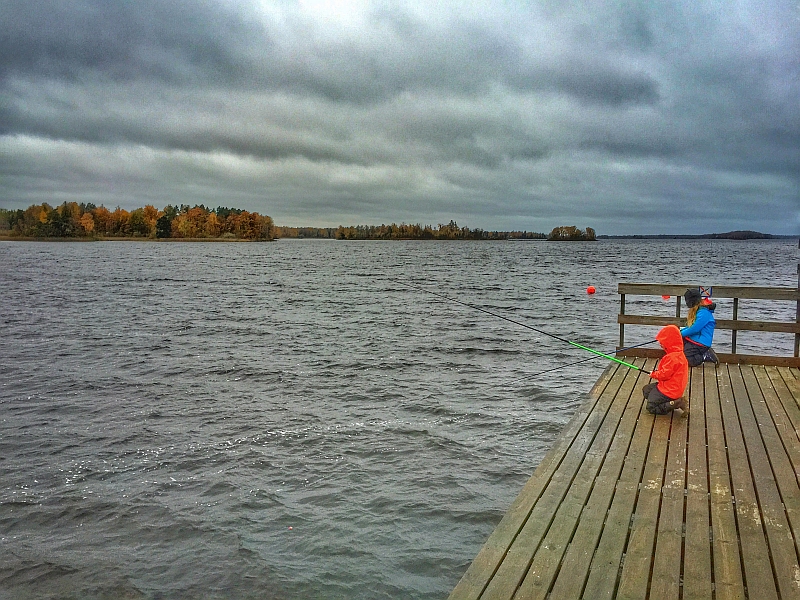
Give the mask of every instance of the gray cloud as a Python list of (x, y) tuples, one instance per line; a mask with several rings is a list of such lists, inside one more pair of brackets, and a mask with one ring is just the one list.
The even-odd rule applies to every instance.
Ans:
[(491, 3), (479, 6), (402, 2), (313, 3), (204, 0), (144, 0), (135, 2), (0, 0), (5, 32), (0, 38), (0, 206), (12, 208), (71, 199), (131, 207), (172, 202), (235, 205), (272, 215), (278, 223), (320, 225), (401, 221), (436, 222), (453, 218), (472, 227), (545, 230), (567, 221), (606, 233), (703, 232), (758, 227), (774, 233), (800, 233), (800, 9), (794, 2), (740, 3), (736, 11), (714, 2), (583, 2)]

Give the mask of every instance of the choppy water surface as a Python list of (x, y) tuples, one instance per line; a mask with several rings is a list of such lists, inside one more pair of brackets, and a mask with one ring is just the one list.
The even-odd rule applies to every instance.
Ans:
[[(530, 242), (360, 242), (282, 241), (272, 244), (0, 243), (0, 596), (51, 598), (445, 598), (606, 364), (601, 359), (519, 382), (522, 376), (585, 357), (570, 346), (490, 316), (399, 285), (406, 280), (598, 349), (612, 350), (617, 340), (618, 281), (797, 285), (797, 241), (602, 241), (594, 244)], [(792, 337), (739, 336), (739, 351), (792, 353)], [(795, 307), (776, 303), (754, 307), (742, 300), (740, 318), (793, 318)], [(673, 303), (631, 298), (628, 311), (673, 313)], [(629, 343), (643, 342), (655, 330), (629, 328)], [(724, 351), (730, 334), (720, 331), (716, 345)], [(718, 316), (730, 315), (730, 306), (721, 301)], [(584, 293), (588, 283), (599, 289), (594, 297)]]

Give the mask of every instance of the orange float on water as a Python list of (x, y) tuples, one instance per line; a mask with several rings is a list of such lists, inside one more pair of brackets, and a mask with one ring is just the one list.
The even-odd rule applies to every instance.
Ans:
[(662, 300), (666, 301), (670, 300), (671, 296), (667, 295), (662, 295)]
[(590, 285), (591, 286), (588, 286), (586, 290), (587, 294), (593, 294), (596, 292), (596, 288), (594, 286)]

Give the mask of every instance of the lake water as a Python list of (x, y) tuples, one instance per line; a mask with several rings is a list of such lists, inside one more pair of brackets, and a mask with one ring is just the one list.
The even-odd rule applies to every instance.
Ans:
[[(606, 365), (603, 358), (520, 381), (520, 377), (587, 357), (581, 351), (549, 337), (401, 284), (406, 281), (600, 350), (612, 351), (617, 341), (618, 281), (797, 286), (798, 241), (671, 241), (605, 240), (595, 243), (495, 242), (346, 242), (285, 240), (274, 243), (0, 243), (0, 598), (146, 598), (428, 599), (445, 598)], [(793, 337), (740, 334), (738, 351), (792, 354)], [(740, 318), (795, 318), (794, 304), (741, 302)], [(630, 298), (627, 312), (673, 314), (675, 301)], [(626, 341), (634, 345), (653, 337), (655, 328), (627, 328)], [(718, 332), (715, 348), (729, 349), (729, 332)], [(730, 305), (721, 299), (717, 317), (730, 318)]]

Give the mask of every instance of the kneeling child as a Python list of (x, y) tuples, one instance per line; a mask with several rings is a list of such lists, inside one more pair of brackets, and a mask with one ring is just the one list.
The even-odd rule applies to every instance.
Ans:
[(680, 409), (687, 413), (688, 407), (683, 396), (688, 383), (689, 369), (683, 346), (683, 340), (679, 328), (674, 325), (668, 325), (659, 331), (656, 338), (666, 353), (649, 376), (657, 381), (646, 385), (641, 389), (647, 402), (647, 410), (652, 414), (660, 415), (667, 414), (673, 410)]

